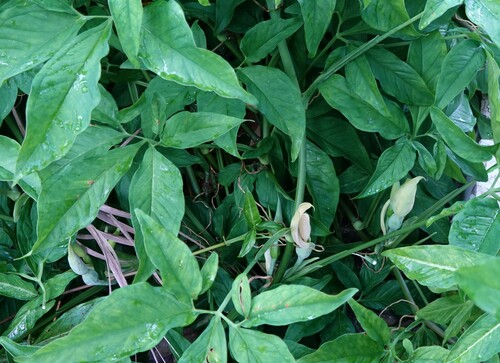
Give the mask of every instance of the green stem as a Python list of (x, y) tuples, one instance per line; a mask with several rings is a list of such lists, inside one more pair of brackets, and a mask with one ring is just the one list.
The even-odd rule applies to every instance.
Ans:
[(4, 220), (8, 222), (14, 222), (14, 221), (13, 217), (7, 215), (1, 214), (0, 215), (0, 220)]
[(192, 166), (187, 166), (186, 169), (191, 186), (192, 187), (195, 194), (196, 195), (202, 194), (201, 193), (201, 188), (197, 180), (193, 169)]
[(385, 39), (421, 18), (424, 12), (422, 12), (386, 33), (376, 37), (364, 44), (335, 63), (327, 70), (319, 76), (316, 79), (303, 94), (303, 103), (308, 104), (310, 99), (319, 87), (319, 85), (331, 77), (331, 76), (348, 63), (364, 53)]
[(23, 142), (23, 137), (20, 131), (15, 122), (10, 114), (6, 116), (6, 117), (4, 120), (18, 142), (21, 143)]

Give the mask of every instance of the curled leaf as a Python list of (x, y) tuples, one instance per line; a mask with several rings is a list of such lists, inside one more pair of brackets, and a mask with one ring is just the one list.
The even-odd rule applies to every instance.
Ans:
[(290, 226), (290, 231), (293, 241), (301, 248), (308, 248), (311, 230), (309, 215), (305, 212), (314, 206), (310, 203), (305, 202), (300, 204), (293, 217), (292, 218)]

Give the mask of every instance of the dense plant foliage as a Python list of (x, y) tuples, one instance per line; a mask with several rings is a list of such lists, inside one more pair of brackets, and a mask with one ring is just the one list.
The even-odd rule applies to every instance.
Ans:
[[(206, 362), (499, 362), (500, 332), (499, 188), (495, 188), (500, 130), (500, 6), (498, 0), (324, 0), (188, 0), (143, 2), (136, 0), (8, 0), (0, 4), (0, 344), (1, 362), (165, 361)], [(491, 181), (486, 188), (477, 183)]]

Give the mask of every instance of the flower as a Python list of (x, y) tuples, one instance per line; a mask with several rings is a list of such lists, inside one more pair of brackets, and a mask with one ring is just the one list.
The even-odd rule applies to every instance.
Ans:
[(401, 218), (405, 217), (410, 213), (413, 208), (417, 189), (417, 184), (424, 178), (421, 176), (410, 179), (407, 179), (400, 187), (399, 182), (394, 184), (391, 192), (390, 201), (390, 205), (395, 215)]
[(293, 240), (297, 245), (298, 247), (307, 249), (311, 246), (309, 245), (311, 230), (310, 219), (309, 215), (305, 212), (314, 206), (310, 203), (305, 202), (300, 204), (291, 220), (290, 229), (290, 233)]

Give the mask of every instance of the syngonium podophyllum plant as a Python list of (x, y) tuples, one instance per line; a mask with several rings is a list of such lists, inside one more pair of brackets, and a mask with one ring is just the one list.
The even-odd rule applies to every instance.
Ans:
[[(495, 154), (500, 137), (500, 6), (497, 0), (366, 0), (360, 1), (266, 0), (189, 1), (87, 0), (9, 0), (0, 4), (0, 329), (1, 361), (29, 362), (140, 361), (168, 359), (183, 362), (499, 362), (500, 318), (498, 189), (491, 185), (481, 194), (470, 190), (475, 183), (489, 180), (497, 167), (484, 167)], [(478, 139), (490, 139), (492, 146), (480, 146)], [(464, 202), (464, 191), (474, 197)]]

